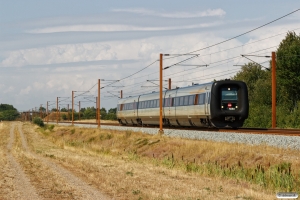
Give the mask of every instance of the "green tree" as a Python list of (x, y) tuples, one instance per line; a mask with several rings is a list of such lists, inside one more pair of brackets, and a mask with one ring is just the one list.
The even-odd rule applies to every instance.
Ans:
[(116, 114), (117, 110), (117, 108), (112, 108), (110, 109), (109, 109), (108, 113), (111, 113)]
[[(271, 82), (272, 81), (268, 79), (270, 78), (270, 72), (267, 70), (263, 70), (261, 66), (257, 64), (253, 63), (249, 63), (241, 67), (241, 70), (231, 79), (237, 80), (244, 81), (246, 84), (248, 88), (249, 100), (250, 101), (254, 100), (260, 93), (261, 92), (256, 92), (256, 88), (262, 87), (260, 86), (263, 84), (268, 84), (268, 83), (264, 81), (268, 80)], [(263, 96), (263, 98), (268, 98), (269, 93), (265, 93)], [(254, 96), (255, 93), (259, 93), (255, 95)], [(257, 81), (261, 80), (260, 81), (260, 82)]]
[(0, 104), (0, 120), (8, 121), (12, 121), (16, 119), (19, 115), (19, 113), (16, 108), (15, 109), (12, 105), (6, 104)]
[(83, 117), (86, 119), (95, 119), (96, 114), (95, 109), (93, 109), (89, 107), (87, 107), (83, 113)]
[(300, 86), (299, 88), (300, 82), (300, 37), (294, 32), (289, 32), (286, 36), (284, 40), (282, 40), (276, 53), (276, 67), (277, 85), (283, 87), (279, 91), (280, 97), (291, 112), (294, 107), (295, 107), (300, 99)]
[(1, 111), (10, 110), (18, 110), (12, 106), (13, 105), (5, 104), (0, 104), (0, 113)]
[(67, 112), (69, 111), (65, 108), (63, 108), (62, 107), (61, 112)]
[(45, 112), (46, 110), (47, 109), (43, 107), (39, 107), (39, 111), (41, 112)]
[(106, 119), (107, 115), (107, 112), (105, 108), (103, 106), (100, 110), (101, 119)]
[[(248, 88), (249, 110), (249, 118), (245, 121), (244, 126), (249, 127), (271, 127), (271, 104), (272, 106), (271, 97), (271, 76), (270, 71), (266, 69), (264, 71), (259, 64), (251, 63), (247, 63), (249, 64), (244, 65), (241, 69), (232, 79), (237, 80), (244, 81)], [(265, 112), (262, 116), (262, 109)]]

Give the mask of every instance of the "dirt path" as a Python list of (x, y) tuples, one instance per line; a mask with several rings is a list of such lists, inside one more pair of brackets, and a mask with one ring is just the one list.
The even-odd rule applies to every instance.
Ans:
[(7, 145), (7, 158), (8, 164), (4, 169), (4, 173), (8, 174), (7, 175), (7, 180), (12, 187), (11, 186), (12, 191), (8, 194), (8, 198), (15, 199), (22, 199), (26, 200), (33, 199), (41, 199), (33, 186), (30, 182), (30, 180), (26, 174), (24, 172), (22, 168), (11, 153), (14, 141), (15, 141), (15, 136), (14, 132), (15, 128), (15, 124), (12, 124), (10, 130), (10, 134), (9, 142)]
[[(27, 142), (27, 139), (23, 132), (21, 123), (10, 123), (10, 127), (7, 149), (7, 156), (6, 165), (2, 170), (2, 174), (5, 178), (3, 185), (4, 185), (2, 193), (6, 193), (6, 195), (0, 197), (0, 199), (42, 199), (46, 198), (57, 199), (110, 199), (99, 191), (72, 173), (48, 159), (41, 156), (31, 151)], [(1, 130), (1, 135), (4, 136), (7, 132), (8, 126), (3, 132), (3, 126)]]

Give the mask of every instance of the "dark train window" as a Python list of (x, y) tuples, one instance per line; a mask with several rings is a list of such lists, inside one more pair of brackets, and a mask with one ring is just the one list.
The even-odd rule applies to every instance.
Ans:
[(149, 105), (150, 103), (149, 108), (151, 108), (153, 107), (153, 100), (150, 100), (150, 101)]
[(205, 104), (205, 98), (206, 94), (204, 92), (203, 94), (199, 94), (198, 103), (200, 105), (201, 105)]
[(210, 104), (211, 97), (211, 93), (208, 93), (208, 104)]
[(184, 97), (182, 97), (184, 96), (180, 97), (180, 106), (183, 106), (184, 104)]
[(176, 106), (177, 106), (177, 102), (179, 101), (178, 98), (179, 97), (175, 97), (173, 101), (173, 105)]
[(222, 88), (222, 100), (230, 100), (228, 101), (233, 100), (238, 100), (237, 91), (237, 89), (235, 88)]
[(193, 105), (194, 103), (194, 101), (195, 95), (190, 95), (188, 100), (188, 102), (189, 100), (188, 105)]
[(140, 104), (141, 105), (140, 108), (143, 109), (144, 107), (144, 101), (140, 102)]
[(185, 96), (184, 99), (184, 105), (187, 106), (188, 104), (189, 96)]
[(169, 98), (165, 98), (164, 101), (164, 107), (169, 107)]

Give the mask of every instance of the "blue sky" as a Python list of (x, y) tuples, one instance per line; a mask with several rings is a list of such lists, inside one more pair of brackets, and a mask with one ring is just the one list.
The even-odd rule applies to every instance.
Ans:
[[(20, 1), (10, 1), (0, 0), (0, 103), (6, 103), (14, 105), (19, 111), (28, 110), (37, 107), (41, 104), (45, 107), (47, 101), (56, 101), (56, 97), (71, 97), (71, 91), (88, 91), (85, 96), (78, 96), (74, 102), (82, 101), (82, 107), (94, 106), (93, 99), (97, 94), (96, 84), (98, 79), (112, 80), (119, 80), (142, 69), (154, 62), (154, 64), (137, 74), (101, 90), (101, 107), (110, 108), (116, 107), (118, 92), (123, 89), (124, 97), (159, 90), (154, 84), (145, 80), (158, 80), (158, 58), (160, 53), (182, 54), (201, 49), (243, 33), (300, 8), (297, 0), (276, 1), (272, 0), (258, 1), (173, 1), (91, 1), (66, 0), (62, 1), (53, 0), (49, 1), (34, 0)], [(189, 85), (193, 82), (203, 83), (216, 79), (232, 77), (239, 69), (236, 65), (247, 63), (240, 55), (254, 52), (261, 55), (270, 55), (277, 47), (288, 31), (294, 31), (299, 35), (300, 25), (300, 10), (274, 23), (228, 42), (197, 52), (199, 56), (183, 63), (189, 65), (208, 65), (208, 67), (200, 67), (176, 66), (164, 71), (164, 79), (172, 78), (172, 87)], [(185, 56), (164, 60), (164, 66), (171, 65), (191, 57)], [(70, 103), (70, 99), (61, 98), (60, 107), (64, 107)], [(257, 62), (266, 62), (266, 59), (256, 58)], [(102, 81), (101, 86), (108, 85), (110, 81)]]

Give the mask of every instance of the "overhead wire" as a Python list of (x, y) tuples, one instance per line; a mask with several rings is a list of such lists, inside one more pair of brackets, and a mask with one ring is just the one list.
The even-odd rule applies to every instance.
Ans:
[[(270, 24), (275, 22), (298, 11), (300, 10), (300, 9), (298, 9), (296, 10), (278, 18), (262, 25), (256, 28), (255, 28), (243, 33), (236, 36), (223, 41), (217, 43), (200, 49), (183, 54), (182, 55), (190, 54), (193, 53), (206, 49), (219, 45), (232, 40), (239, 37), (247, 34), (254, 31), (259, 29)], [(130, 75), (120, 80), (128, 79), (127, 78), (131, 77), (136, 74), (147, 68), (156, 62), (158, 61), (156, 59), (155, 61), (146, 67), (133, 74)], [(214, 63), (222, 62), (223, 61), (229, 60), (240, 57), (238, 56), (235, 57), (219, 61)], [(174, 56), (171, 58), (180, 57), (178, 56)], [(174, 64), (170, 66), (173, 66), (177, 64)], [(111, 83), (110, 85), (114, 84), (115, 83)], [(246, 45), (241, 45), (244, 46)], [(271, 38), (270, 36), (269, 38)], [(157, 73), (156, 71), (155, 73)]]

